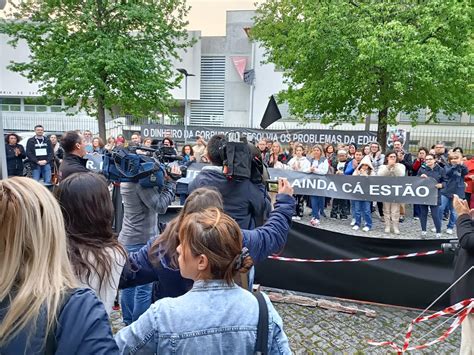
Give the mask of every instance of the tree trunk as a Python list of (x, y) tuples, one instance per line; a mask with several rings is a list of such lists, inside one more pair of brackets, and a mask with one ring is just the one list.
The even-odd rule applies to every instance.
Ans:
[(377, 140), (378, 142), (381, 146), (383, 154), (384, 153), (385, 153), (387, 145), (387, 122), (388, 108), (384, 108), (378, 112), (378, 119)]
[(105, 142), (106, 142), (106, 136), (105, 119), (105, 115), (104, 98), (101, 94), (97, 99), (97, 115), (99, 131), (99, 135), (101, 139)]

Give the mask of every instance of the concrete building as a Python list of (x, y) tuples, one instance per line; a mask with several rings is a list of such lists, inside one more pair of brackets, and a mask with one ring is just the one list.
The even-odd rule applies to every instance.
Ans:
[[(189, 33), (197, 40), (192, 48), (181, 52), (181, 60), (175, 63), (175, 68), (183, 68), (196, 76), (188, 77), (188, 94), (191, 125), (250, 127), (258, 127), (270, 97), (284, 88), (282, 73), (277, 70), (273, 64), (262, 64), (264, 57), (264, 49), (249, 39), (245, 30), (252, 27), (255, 12), (251, 10), (227, 11), (226, 28), (226, 35), (217, 37), (201, 37), (199, 30)], [(51, 130), (58, 131), (77, 128), (97, 131), (95, 119), (83, 113), (76, 114), (74, 118), (68, 117), (61, 110), (64, 105), (60, 99), (52, 106), (42, 105), (37, 84), (29, 82), (18, 74), (8, 70), (7, 66), (11, 60), (19, 61), (27, 60), (29, 52), (25, 43), (20, 42), (18, 47), (14, 49), (8, 45), (6, 36), (0, 36), (0, 96), (3, 100), (2, 113), (6, 130), (30, 130), (35, 123), (41, 122)], [(466, 126), (474, 124), (474, 117), (466, 114), (461, 114), (448, 117), (443, 115), (438, 116), (443, 127), (439, 132), (466, 132)], [(139, 130), (139, 126), (130, 125), (129, 120), (122, 118), (117, 120), (109, 114), (108, 130), (112, 135), (125, 130)], [(280, 129), (301, 128), (300, 124), (289, 117), (288, 108), (281, 104), (283, 119), (270, 127)], [(184, 116), (184, 79), (180, 87), (171, 93), (180, 104), (178, 115)], [(399, 126), (414, 131), (426, 129), (426, 124), (412, 129), (407, 115), (401, 114), (399, 118)], [(338, 125), (336, 129), (364, 129), (364, 123), (355, 125), (349, 124)], [(246, 83), (241, 75), (253, 69), (254, 81)], [(327, 129), (332, 127), (315, 122), (304, 126), (313, 129), (322, 128)], [(376, 130), (376, 116), (371, 119), (371, 129)], [(438, 129), (439, 125), (430, 125), (430, 130)], [(174, 123), (166, 117), (163, 123)], [(425, 117), (421, 113), (420, 121)]]

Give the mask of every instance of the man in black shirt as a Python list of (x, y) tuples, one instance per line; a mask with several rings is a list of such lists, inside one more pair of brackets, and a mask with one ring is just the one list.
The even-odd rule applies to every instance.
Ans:
[(77, 173), (82, 172), (87, 173), (91, 171), (86, 168), (87, 159), (82, 158), (87, 154), (86, 149), (86, 143), (84, 138), (81, 134), (74, 131), (67, 131), (62, 137), (61, 141), (61, 145), (65, 153), (65, 156), (61, 164), (59, 171), (59, 181), (63, 180), (73, 173)]

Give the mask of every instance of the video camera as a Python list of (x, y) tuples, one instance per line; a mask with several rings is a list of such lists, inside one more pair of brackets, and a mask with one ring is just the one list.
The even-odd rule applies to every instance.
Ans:
[(226, 135), (226, 140), (222, 140), (219, 149), (220, 155), (223, 162), (224, 173), (228, 179), (233, 179), (237, 180), (242, 179), (249, 179), (255, 183), (261, 183), (269, 179), (267, 169), (263, 161), (261, 160), (258, 148), (253, 145), (248, 143), (246, 137), (241, 138), (239, 141), (233, 141), (229, 139), (231, 132)]
[[(186, 173), (185, 169), (181, 169), (183, 175), (176, 175), (171, 173), (171, 168), (181, 157), (177, 156), (175, 149), (171, 147), (161, 147), (157, 149), (144, 146), (133, 146), (128, 148), (124, 148), (108, 152), (104, 156), (103, 173), (108, 180), (115, 182), (132, 182), (137, 183), (146, 188), (163, 186), (165, 174), (166, 174), (176, 181)], [(152, 152), (151, 157), (139, 152)]]

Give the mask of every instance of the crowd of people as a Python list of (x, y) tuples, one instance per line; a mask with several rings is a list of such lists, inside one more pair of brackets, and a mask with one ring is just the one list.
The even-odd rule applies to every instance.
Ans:
[[(444, 230), (448, 235), (452, 235), (456, 216), (452, 201), (454, 193), (466, 200), (470, 206), (474, 206), (474, 155), (464, 155), (462, 147), (458, 147), (448, 150), (441, 141), (429, 148), (419, 147), (416, 156), (405, 150), (401, 142), (395, 141), (391, 150), (383, 153), (380, 145), (376, 142), (360, 147), (355, 144), (316, 144), (312, 146), (294, 142), (285, 147), (276, 141), (261, 139), (256, 145), (260, 153), (260, 158), (268, 167), (298, 171), (320, 175), (336, 174), (378, 176), (416, 176), (435, 179), (439, 190), (437, 206), (413, 205), (413, 216), (407, 216), (405, 204), (395, 203), (333, 199), (320, 196), (310, 196), (296, 195), (297, 205), (293, 219), (298, 221), (303, 217), (305, 206), (311, 208), (311, 225), (318, 227), (327, 216), (325, 211), (329, 209), (329, 217), (334, 219), (349, 220), (353, 230), (371, 231), (373, 224), (373, 216), (376, 212), (385, 225), (384, 233), (400, 234), (400, 224), (407, 218), (413, 218), (420, 221), (422, 237), (427, 235), (427, 222), (430, 214), (434, 225), (432, 230), (439, 238)], [(46, 184), (57, 182), (72, 172), (85, 170), (85, 163), (82, 158), (88, 154), (101, 154), (118, 148), (135, 146), (154, 147), (161, 145), (178, 149), (172, 138), (168, 137), (160, 141), (149, 138), (143, 140), (139, 132), (133, 133), (129, 141), (122, 135), (108, 138), (107, 144), (87, 130), (71, 137), (71, 132), (62, 136), (61, 142), (55, 134), (46, 138), (42, 125), (36, 125), (35, 136), (29, 139), (25, 148), (19, 144), (19, 136), (13, 133), (6, 135), (6, 146), (9, 177), (27, 175), (38, 181), (41, 177)], [(208, 157), (207, 144), (202, 137), (197, 137), (194, 145), (185, 144), (176, 154), (183, 158), (178, 163), (187, 167), (196, 162), (210, 163)], [(178, 183), (177, 192), (182, 206), (188, 194), (188, 185)], [(443, 220), (447, 220), (446, 229), (443, 228)], [(139, 153), (150, 154), (150, 152), (137, 150)], [(67, 165), (60, 169), (64, 159)], [(211, 174), (210, 179), (219, 179)]]
[[(225, 135), (215, 135), (207, 143), (199, 136), (195, 146), (184, 144), (180, 150), (170, 136), (157, 143), (134, 133), (129, 142), (122, 136), (108, 139), (107, 145), (88, 131), (71, 131), (46, 137), (42, 126), (38, 125), (24, 150), (16, 134), (6, 134), (9, 179), (0, 181), (0, 343), (1, 354), (42, 353), (125, 354), (170, 352), (261, 353), (286, 354), (290, 351), (282, 320), (266, 295), (260, 292), (253, 293), (254, 265), (284, 248), (292, 220), (302, 218), (305, 203), (312, 208), (311, 224), (317, 228), (328, 206), (332, 218), (348, 219), (351, 215), (354, 229), (371, 230), (374, 208), (384, 220), (386, 232), (400, 233), (399, 224), (405, 216), (405, 206), (393, 203), (374, 204), (369, 201), (353, 201), (294, 195), (293, 189), (286, 179), (278, 179), (278, 192), (272, 201), (262, 180), (230, 179), (225, 175), (222, 148), (226, 141)], [(322, 145), (307, 146), (293, 141), (286, 149), (277, 142), (260, 140), (254, 148), (255, 157), (269, 167), (323, 175), (395, 176), (416, 175), (422, 178), (434, 178), (440, 191), (437, 206), (415, 206), (414, 211), (425, 234), (429, 207), (438, 235), (445, 210), (449, 213), (448, 234), (456, 221), (456, 210), (462, 214), (464, 248), (471, 250), (473, 244), (465, 214), (470, 213), (465, 197), (472, 202), (474, 175), (474, 158), (463, 156), (460, 147), (448, 152), (442, 144), (435, 144), (433, 153), (421, 147), (415, 159), (396, 141), (392, 150), (383, 154), (379, 144), (373, 143), (365, 147)], [(148, 155), (146, 147), (159, 145), (181, 151), (179, 164), (189, 166), (195, 162), (208, 163), (188, 186), (180, 186), (172, 176), (181, 172), (177, 165), (163, 176), (163, 184), (149, 187), (133, 182), (121, 182), (120, 187), (124, 212), (123, 224), (118, 237), (112, 227), (114, 208), (106, 179), (100, 174), (91, 173), (84, 158), (88, 154), (98, 154), (128, 146), (138, 154)], [(108, 320), (118, 293), (125, 327), (113, 337)], [(183, 206), (175, 218), (165, 225), (159, 220), (178, 195)], [(25, 158), (31, 167), (30, 173), (24, 167)], [(53, 194), (44, 186), (54, 185)], [(472, 263), (468, 255), (464, 263)]]
[[(354, 144), (345, 145), (317, 144), (313, 146), (292, 142), (285, 149), (279, 142), (268, 140), (260, 140), (257, 145), (262, 159), (269, 167), (292, 170), (321, 175), (331, 174), (373, 176), (418, 176), (422, 178), (432, 178), (436, 180), (436, 188), (439, 189), (437, 205), (430, 206), (422, 205), (413, 205), (413, 218), (420, 221), (422, 237), (427, 235), (427, 220), (430, 211), (435, 226), (432, 231), (440, 238), (442, 231), (442, 221), (448, 219), (445, 232), (449, 235), (453, 234), (453, 229), (456, 219), (456, 215), (453, 205), (453, 195), (457, 195), (474, 208), (474, 155), (464, 155), (462, 147), (457, 147), (448, 150), (442, 141), (429, 148), (419, 147), (416, 156), (404, 150), (401, 141), (395, 141), (391, 150), (382, 153), (381, 146), (376, 142), (360, 147)], [(300, 220), (303, 216), (305, 204), (311, 208), (311, 225), (318, 227), (321, 222), (321, 217), (326, 217), (325, 208), (330, 208), (329, 217), (334, 219), (351, 220), (350, 224), (354, 230), (362, 229), (369, 232), (372, 228), (372, 216), (376, 210), (385, 227), (384, 233), (400, 234), (400, 224), (408, 218), (405, 204), (395, 203), (332, 199), (319, 196), (306, 196), (296, 195), (297, 205), (293, 219)]]

